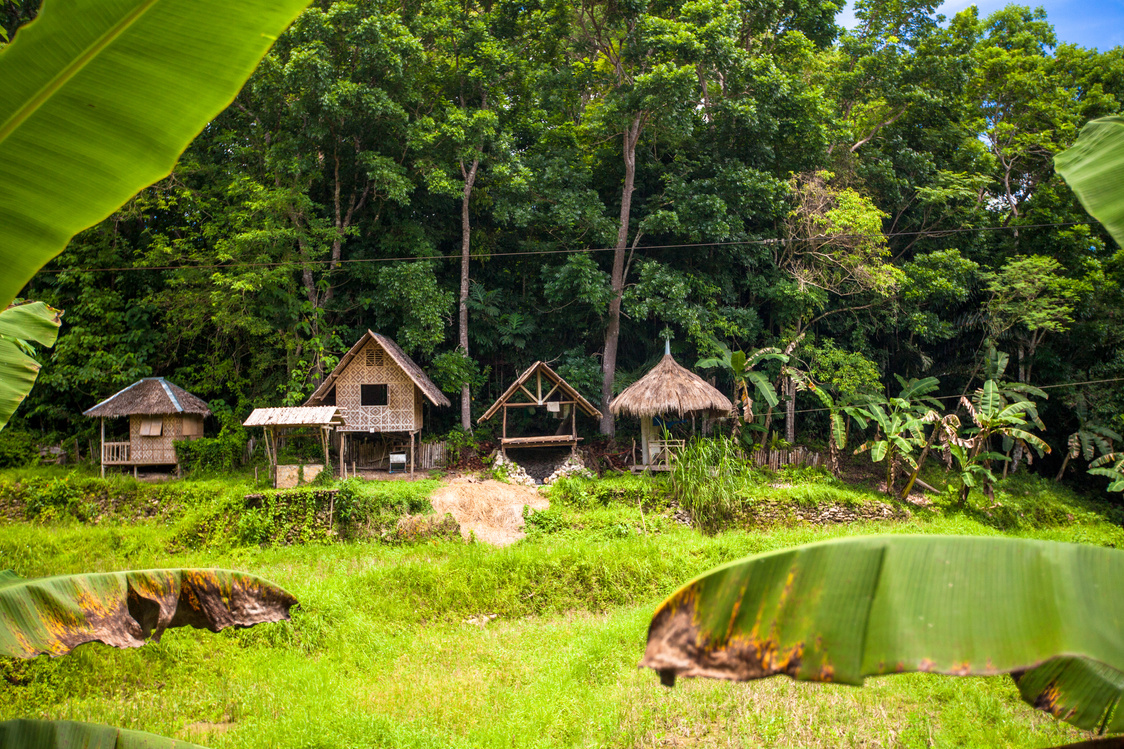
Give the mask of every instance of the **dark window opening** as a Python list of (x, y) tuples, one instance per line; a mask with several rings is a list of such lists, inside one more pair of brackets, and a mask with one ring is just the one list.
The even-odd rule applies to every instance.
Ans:
[(385, 384), (363, 384), (361, 387), (361, 406), (384, 406), (388, 405), (388, 386)]

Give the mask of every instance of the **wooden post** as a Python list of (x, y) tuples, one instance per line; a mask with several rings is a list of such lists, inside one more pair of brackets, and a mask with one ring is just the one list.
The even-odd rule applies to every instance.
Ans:
[(410, 471), (412, 477), (415, 470), (415, 436), (416, 432), (410, 431)]
[(502, 444), (502, 440), (506, 438), (507, 412), (508, 410), (506, 402), (503, 407), (502, 425), (501, 440), (501, 446)]
[(101, 424), (101, 441), (99, 446), (101, 454), (101, 477), (104, 478), (105, 472), (105, 450), (104, 446), (105, 442), (104, 416), (100, 420)]
[(651, 432), (653, 428), (652, 420), (652, 416), (646, 416), (641, 418), (641, 430), (642, 452), (643, 465), (647, 467), (651, 465), (651, 457), (649, 441)]
[(321, 436), (324, 453), (324, 470), (330, 470), (329, 445), (328, 427), (321, 427)]
[(338, 431), (340, 440), (339, 449), (339, 463), (340, 479), (346, 479), (346, 466), (344, 462), (344, 445), (345, 433), (341, 431)]

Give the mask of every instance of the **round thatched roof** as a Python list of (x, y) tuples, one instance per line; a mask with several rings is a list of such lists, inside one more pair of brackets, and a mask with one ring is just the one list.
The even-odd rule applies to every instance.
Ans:
[(182, 413), (210, 415), (209, 409), (203, 400), (160, 377), (139, 380), (88, 410), (84, 412), (84, 416), (113, 418), (137, 414), (144, 415), (158, 415)]
[(683, 415), (704, 412), (714, 416), (726, 416), (733, 408), (731, 401), (719, 391), (697, 375), (676, 363), (670, 354), (666, 354), (659, 363), (643, 377), (620, 393), (610, 404), (611, 414), (645, 417), (667, 414)]

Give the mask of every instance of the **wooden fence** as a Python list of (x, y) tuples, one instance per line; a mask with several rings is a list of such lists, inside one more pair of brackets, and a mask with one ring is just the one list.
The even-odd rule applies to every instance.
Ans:
[(752, 454), (751, 460), (759, 467), (767, 467), (773, 470), (777, 470), (785, 466), (794, 465), (816, 467), (826, 464), (825, 456), (821, 453), (811, 451), (803, 447), (798, 447), (791, 450), (759, 450)]

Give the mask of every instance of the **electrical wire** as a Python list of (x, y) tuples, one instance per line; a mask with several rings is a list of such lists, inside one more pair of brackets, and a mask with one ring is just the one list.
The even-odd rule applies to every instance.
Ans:
[[(1124, 382), (1124, 377), (1106, 379), (1035, 386), (1037, 389), (1042, 390), (1085, 385), (1109, 383), (1120, 382)], [(815, 408), (811, 409), (802, 409), (794, 411), (794, 414), (799, 414), (829, 412), (832, 410), (825, 408)], [(923, 399), (930, 400), (943, 400), (958, 399), (962, 397), (961, 395), (949, 395), (945, 396), (927, 396)]]
[[(418, 262), (441, 260), (459, 260), (463, 256), (456, 254), (378, 258), (295, 260), (264, 262), (239, 262), (196, 265), (132, 266), (89, 268), (64, 268), (42, 269), (38, 273), (52, 274), (75, 273), (203, 270), (220, 270), (242, 268), (306, 267), (320, 265), (339, 265), (371, 263)], [(944, 237), (956, 234), (998, 231), (1010, 231), (1097, 225), (1096, 221), (1084, 221), (1010, 226), (974, 227), (908, 232), (896, 232), (878, 235), (885, 238), (908, 237)], [(635, 250), (700, 249), (719, 247), (763, 245), (782, 245), (792, 240), (776, 239), (757, 239), (719, 242), (709, 242), (637, 246)], [(587, 248), (488, 253), (479, 258), (512, 257), (530, 257), (562, 254), (595, 253), (616, 251), (615, 247)], [(831, 235), (830, 240), (853, 239), (864, 239), (869, 235)], [(810, 242), (815, 240), (804, 239), (796, 241)]]

